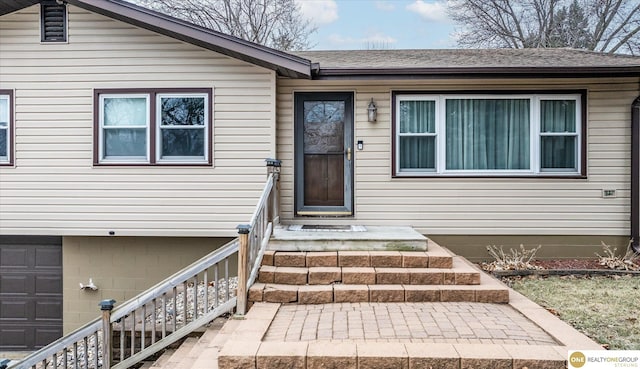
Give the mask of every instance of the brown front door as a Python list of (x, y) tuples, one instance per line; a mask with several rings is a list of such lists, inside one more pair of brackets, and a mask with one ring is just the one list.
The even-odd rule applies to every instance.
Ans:
[(322, 93), (295, 93), (295, 114), (296, 204), (296, 215), (303, 216), (323, 215), (328, 216), (352, 216), (353, 192), (353, 93)]

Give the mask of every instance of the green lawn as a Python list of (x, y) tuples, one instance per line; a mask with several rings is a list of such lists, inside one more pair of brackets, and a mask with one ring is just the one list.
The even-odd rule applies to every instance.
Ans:
[(613, 350), (640, 349), (640, 277), (623, 276), (619, 277), (569, 277), (527, 278), (509, 281), (511, 287), (547, 309), (558, 314), (560, 318), (591, 338)]

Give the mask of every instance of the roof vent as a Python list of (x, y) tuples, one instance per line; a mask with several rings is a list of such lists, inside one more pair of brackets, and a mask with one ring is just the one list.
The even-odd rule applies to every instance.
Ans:
[(65, 4), (54, 1), (43, 1), (41, 4), (41, 42), (67, 42), (67, 12)]

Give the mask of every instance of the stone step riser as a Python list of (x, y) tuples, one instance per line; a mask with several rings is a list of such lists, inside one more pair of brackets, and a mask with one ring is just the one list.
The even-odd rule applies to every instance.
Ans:
[(463, 286), (451, 286), (395, 285), (338, 285), (316, 286), (299, 286), (256, 283), (250, 288), (249, 297), (250, 302), (264, 302), (310, 304), (338, 303), (347, 302), (474, 302), (497, 303), (508, 303), (509, 297), (508, 289), (499, 287)]
[(453, 264), (453, 260), (452, 256), (444, 252), (411, 252), (389, 251), (356, 251), (310, 252), (283, 252), (267, 251), (264, 255), (262, 265), (282, 267), (375, 267), (398, 268), (451, 268)]
[(383, 285), (403, 284), (408, 285), (478, 285), (480, 281), (480, 272), (446, 269), (424, 268), (375, 268), (367, 267), (363, 268), (337, 267), (282, 267), (262, 266), (258, 276), (258, 283), (269, 283), (295, 285), (328, 285), (338, 283), (352, 285), (372, 285), (376, 284)]

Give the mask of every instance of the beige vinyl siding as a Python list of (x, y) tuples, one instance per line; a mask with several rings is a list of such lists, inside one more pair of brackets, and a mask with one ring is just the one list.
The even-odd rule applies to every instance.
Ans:
[[(275, 116), (275, 72), (70, 6), (68, 44), (41, 44), (39, 32), (39, 7), (35, 6), (0, 18), (0, 88), (15, 90), (16, 153), (15, 167), (0, 168), (0, 234), (105, 235), (112, 231), (121, 236), (234, 236), (236, 225), (249, 220), (266, 179), (265, 158), (274, 156)], [(182, 166), (93, 166), (93, 90), (116, 88), (213, 88), (213, 166), (194, 167)]]
[[(468, 80), (390, 81), (306, 81), (282, 79), (278, 81), (278, 157), (283, 160), (282, 177), (282, 219), (298, 223), (349, 223), (379, 225), (411, 225), (427, 235), (607, 235), (628, 236), (630, 209), (630, 104), (639, 94), (639, 78), (613, 79)], [(391, 91), (442, 91), (469, 92), (475, 90), (552, 90), (557, 89), (588, 89), (588, 179), (510, 178), (392, 178), (391, 159)], [(364, 140), (364, 151), (355, 151), (355, 218), (337, 219), (293, 218), (293, 95), (294, 91), (353, 91), (355, 95), (355, 128), (354, 141)], [(366, 108), (372, 97), (378, 106), (378, 123), (366, 122)], [(616, 189), (617, 197), (613, 199), (602, 199), (602, 189)]]

